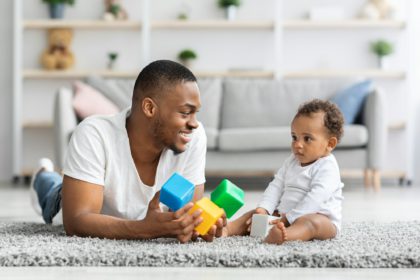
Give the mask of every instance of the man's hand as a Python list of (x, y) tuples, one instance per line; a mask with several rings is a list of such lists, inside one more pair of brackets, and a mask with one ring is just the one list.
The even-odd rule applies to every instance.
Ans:
[[(226, 228), (227, 222), (226, 214), (224, 213), (221, 218), (220, 218), (216, 221), (215, 225), (212, 226), (207, 233), (207, 234), (201, 236), (202, 239), (208, 242), (212, 242), (214, 239), (215, 238), (222, 237), (225, 226)], [(196, 232), (194, 232), (192, 239), (195, 240), (199, 237), (199, 234)]]
[(175, 236), (182, 243), (188, 242), (192, 238), (195, 227), (202, 222), (202, 218), (200, 217), (202, 210), (198, 209), (191, 215), (187, 212), (194, 206), (191, 202), (175, 212), (162, 212), (159, 206), (159, 191), (149, 203), (148, 211), (144, 220), (145, 224), (150, 229), (150, 238), (166, 236)]

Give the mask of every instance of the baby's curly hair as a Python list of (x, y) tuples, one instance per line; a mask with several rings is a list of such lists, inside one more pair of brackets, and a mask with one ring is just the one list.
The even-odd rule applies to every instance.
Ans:
[(344, 119), (342, 114), (338, 106), (333, 103), (329, 101), (317, 99), (313, 99), (313, 100), (306, 102), (300, 106), (294, 118), (295, 119), (300, 116), (309, 116), (314, 113), (321, 112), (325, 112), (324, 119), (324, 124), (328, 131), (330, 135), (336, 137), (338, 142), (340, 142), (344, 131), (343, 130)]

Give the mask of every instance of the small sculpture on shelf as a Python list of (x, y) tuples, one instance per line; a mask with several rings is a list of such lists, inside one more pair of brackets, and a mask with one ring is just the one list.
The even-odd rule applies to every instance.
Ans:
[(48, 32), (48, 47), (43, 53), (41, 57), (41, 63), (44, 68), (48, 70), (52, 70), (57, 69), (63, 70), (68, 68), (74, 65), (74, 56), (70, 49), (73, 34), (71, 29), (62, 29), (50, 29)]
[(103, 19), (107, 21), (122, 20), (126, 20), (128, 19), (128, 15), (126, 11), (123, 7), (120, 0), (105, 0), (105, 12), (103, 16)]
[(385, 40), (378, 40), (376, 41), (371, 43), (371, 48), (372, 52), (376, 54), (378, 58), (378, 62), (380, 69), (388, 69), (387, 56), (389, 56), (394, 51), (391, 43)]
[(241, 4), (241, 1), (239, 0), (218, 0), (219, 7), (224, 8), (226, 13), (226, 19), (230, 21), (231, 21), (235, 20), (236, 16), (237, 6), (238, 8)]
[(185, 66), (189, 68), (191, 68), (193, 60), (197, 59), (197, 55), (193, 50), (189, 49), (185, 49), (181, 51), (180, 51), (178, 55), (178, 58), (181, 63)]
[(109, 70), (114, 70), (115, 68), (116, 61), (118, 57), (118, 53), (116, 52), (111, 52), (109, 53), (108, 54), (108, 60), (109, 58), (108, 64), (107, 66)]
[(362, 8), (359, 15), (361, 18), (368, 19), (378, 20), (383, 19), (391, 19), (395, 17), (396, 9), (389, 1), (385, 0), (369, 0)]
[(49, 12), (50, 18), (55, 19), (60, 19), (64, 17), (64, 12), (65, 4), (74, 5), (75, 1), (76, 0), (41, 0), (45, 3), (49, 4)]

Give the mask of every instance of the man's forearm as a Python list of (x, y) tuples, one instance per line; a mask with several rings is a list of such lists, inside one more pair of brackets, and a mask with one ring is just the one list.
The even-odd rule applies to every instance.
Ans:
[(123, 219), (101, 214), (88, 213), (82, 214), (76, 217), (64, 219), (64, 225), (67, 235), (74, 235), (84, 237), (94, 237), (114, 239), (147, 239), (157, 237), (156, 233), (152, 231), (151, 227), (147, 226), (143, 220), (129, 220)]

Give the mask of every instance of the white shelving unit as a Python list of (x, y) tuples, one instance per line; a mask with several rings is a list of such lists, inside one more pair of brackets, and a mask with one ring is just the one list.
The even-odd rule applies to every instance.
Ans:
[[(194, 69), (194, 73), (199, 77), (267, 78), (299, 79), (314, 78), (362, 77), (389, 80), (406, 80), (406, 73), (402, 71), (389, 71), (374, 69), (307, 69), (292, 71), (283, 70), (285, 53), (284, 46), (284, 37), (287, 32), (306, 30), (310, 31), (325, 30), (362, 30), (366, 29), (375, 30), (392, 30), (397, 32), (406, 28), (406, 22), (401, 20), (383, 20), (373, 21), (356, 19), (352, 20), (328, 21), (316, 21), (297, 19), (283, 19), (283, 12), (284, 6), (281, 0), (273, 1), (274, 7), (268, 7), (273, 15), (273, 19), (247, 20), (240, 20), (234, 21), (206, 19), (179, 20), (153, 19), (151, 15), (151, 6), (157, 2), (149, 0), (142, 0), (141, 20), (135, 20), (108, 22), (100, 20), (78, 19), (53, 20), (49, 19), (25, 19), (22, 14), (24, 0), (14, 0), (14, 60), (13, 127), (14, 144), (13, 151), (13, 171), (16, 176), (22, 175), (22, 142), (23, 128), (47, 128), (52, 126), (51, 121), (28, 121), (22, 119), (23, 85), (26, 80), (50, 80), (54, 81), (80, 79), (84, 78), (92, 74), (113, 78), (135, 78), (139, 70), (117, 70), (111, 71), (104, 69), (73, 69), (62, 71), (48, 71), (40, 69), (28, 69), (23, 67), (23, 59), (24, 31), (33, 32), (45, 30), (52, 28), (72, 28), (77, 32), (87, 30), (94, 30), (100, 32), (116, 31), (121, 30), (133, 32), (134, 36), (141, 38), (141, 56), (140, 67), (151, 61), (152, 53), (152, 35), (160, 31), (182, 32), (211, 31), (212, 35), (224, 32), (242, 32), (246, 31), (259, 32), (268, 32), (273, 38), (272, 42), (274, 51), (270, 69), (239, 69), (235, 70), (221, 69)], [(404, 129), (405, 123), (389, 126), (394, 129)]]

